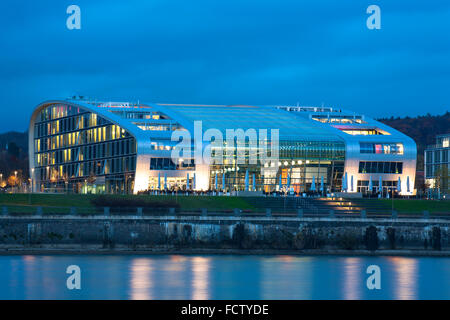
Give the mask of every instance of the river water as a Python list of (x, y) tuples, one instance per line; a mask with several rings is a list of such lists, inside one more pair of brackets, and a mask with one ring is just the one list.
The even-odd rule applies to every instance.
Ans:
[[(323, 256), (285, 256), (193, 255), (25, 255), (21, 256), (0, 256), (0, 299), (450, 299), (450, 257), (367, 257)], [(78, 265), (81, 271), (80, 280), (81, 289), (68, 290), (66, 283), (69, 276), (65, 271), (69, 265)], [(368, 290), (366, 282), (369, 276), (366, 272), (369, 265), (376, 265), (380, 267), (381, 289)]]

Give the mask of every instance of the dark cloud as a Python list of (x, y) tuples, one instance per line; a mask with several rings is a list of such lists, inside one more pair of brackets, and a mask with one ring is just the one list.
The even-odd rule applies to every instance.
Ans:
[[(446, 1), (298, 1), (244, 1), (240, 0), (216, 1), (205, 0), (187, 1), (176, 0), (146, 1), (20, 1), (2, 3), (0, 10), (0, 93), (2, 100), (1, 130), (25, 130), (33, 107), (42, 100), (65, 97), (76, 93), (101, 99), (129, 99), (147, 101), (210, 103), (286, 104), (333, 105), (378, 117), (443, 112), (449, 109), (450, 43), (450, 2)], [(81, 6), (82, 30), (70, 31), (65, 28), (66, 9), (71, 3)], [(366, 29), (366, 7), (377, 3), (382, 9), (382, 29), (374, 31)]]

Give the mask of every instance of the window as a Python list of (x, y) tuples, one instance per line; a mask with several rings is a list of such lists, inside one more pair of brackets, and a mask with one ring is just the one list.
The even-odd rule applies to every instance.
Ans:
[(402, 172), (403, 163), (401, 162), (377, 162), (365, 161), (361, 161), (359, 164), (359, 173), (371, 173), (394, 174), (401, 174)]
[(176, 170), (177, 166), (175, 163), (173, 163), (172, 159), (168, 158), (152, 158), (150, 164), (150, 170)]
[(360, 143), (360, 153), (377, 154), (397, 154), (402, 155), (403, 153), (403, 144), (399, 143)]
[(431, 163), (433, 162), (432, 157), (432, 151), (427, 151), (426, 154), (426, 161), (427, 163)]
[(184, 169), (193, 168), (195, 167), (194, 163), (194, 159), (189, 160), (176, 164), (173, 162), (171, 158), (152, 158), (150, 162), (150, 170), (171, 170)]
[(440, 157), (441, 159), (440, 154), (441, 154), (440, 150), (436, 150), (435, 153), (434, 157), (434, 161), (435, 163), (439, 163), (440, 161)]
[(347, 134), (352, 135), (389, 135), (391, 134), (387, 132), (377, 128), (375, 129), (352, 128), (344, 128), (337, 126), (333, 126)]

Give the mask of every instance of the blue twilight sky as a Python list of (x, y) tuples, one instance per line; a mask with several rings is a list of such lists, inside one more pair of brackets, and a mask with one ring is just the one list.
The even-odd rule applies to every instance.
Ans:
[[(218, 0), (133, 0), (113, 1), (73, 0), (5, 1), (0, 3), (0, 131), (27, 129), (29, 117), (35, 105), (46, 99), (63, 98), (76, 94), (107, 100), (137, 100), (151, 102), (223, 104), (290, 104), (338, 106), (375, 117), (426, 114), (441, 114), (450, 108), (450, 0), (409, 1), (353, 0), (274, 0), (270, 1)], [(81, 7), (81, 30), (67, 30), (66, 25), (66, 9), (71, 3)], [(381, 30), (369, 30), (366, 26), (366, 7), (376, 3), (381, 9)]]

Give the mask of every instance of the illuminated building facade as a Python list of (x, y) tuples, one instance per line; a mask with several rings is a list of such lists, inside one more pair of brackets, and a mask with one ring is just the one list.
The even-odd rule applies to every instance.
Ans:
[(450, 134), (445, 134), (436, 136), (436, 144), (428, 146), (425, 151), (424, 159), (425, 175), (426, 182), (430, 188), (435, 189), (439, 188), (441, 192), (449, 193), (450, 191), (449, 179), (450, 151)]
[[(366, 192), (370, 176), (376, 189), (380, 175), (385, 189), (396, 187), (398, 177), (414, 186), (416, 147), (411, 139), (389, 127), (366, 117), (330, 108), (275, 106), (150, 104), (89, 101), (74, 99), (47, 101), (37, 106), (31, 118), (29, 132), (30, 171), (34, 192), (117, 193), (132, 193), (160, 189), (177, 190), (181, 189), (212, 190), (241, 191), (245, 189), (268, 192), (285, 190), (287, 186), (294, 192), (307, 192), (324, 183), (324, 192), (341, 191), (345, 172), (349, 178), (347, 192)], [(227, 130), (279, 130), (279, 154), (276, 163), (251, 163), (249, 151), (244, 152), (245, 162), (236, 161), (239, 144), (233, 154), (233, 158), (227, 158), (223, 162), (197, 163), (192, 156), (174, 159), (173, 152), (179, 142), (171, 138), (175, 132), (188, 133), (194, 138), (197, 121), (201, 121), (202, 133), (212, 128), (226, 136)], [(275, 164), (277, 169), (264, 171), (264, 167), (272, 168)], [(250, 140), (242, 146), (248, 149)], [(257, 145), (255, 153), (262, 153)], [(205, 140), (203, 149), (209, 145)], [(272, 143), (269, 136), (268, 145)]]

